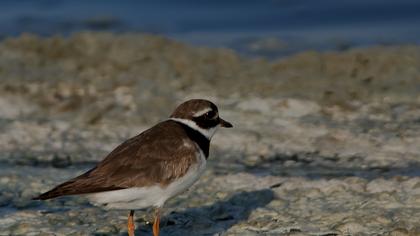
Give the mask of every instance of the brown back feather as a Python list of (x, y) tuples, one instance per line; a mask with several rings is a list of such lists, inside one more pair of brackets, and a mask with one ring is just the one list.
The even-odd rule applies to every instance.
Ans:
[(189, 166), (197, 161), (197, 146), (193, 140), (191, 140), (187, 133), (186, 127), (174, 121), (169, 120), (160, 123), (138, 135), (126, 141), (113, 150), (109, 155), (94, 168), (81, 175), (58, 186), (34, 199), (48, 199), (64, 195), (83, 194), (115, 190), (134, 187), (150, 186), (158, 183), (164, 186), (168, 184), (175, 179), (182, 177), (188, 170)]

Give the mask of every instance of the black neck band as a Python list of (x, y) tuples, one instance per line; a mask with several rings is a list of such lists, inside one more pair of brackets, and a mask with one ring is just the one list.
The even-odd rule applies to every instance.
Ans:
[(177, 122), (182, 125), (182, 126), (186, 132), (189, 138), (195, 142), (197, 144), (204, 154), (206, 159), (208, 158), (209, 154), (209, 150), (210, 140), (201, 133), (198, 131), (192, 128), (187, 125), (180, 122)]

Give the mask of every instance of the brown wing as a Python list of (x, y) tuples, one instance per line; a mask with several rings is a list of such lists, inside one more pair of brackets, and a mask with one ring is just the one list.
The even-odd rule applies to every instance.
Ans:
[(58, 186), (34, 199), (48, 199), (64, 195), (83, 194), (121, 189), (133, 187), (148, 186), (158, 183), (162, 185), (166, 185), (173, 180), (183, 176), (187, 171), (190, 165), (197, 161), (196, 151), (194, 143), (189, 139), (183, 126), (173, 121), (165, 121), (126, 141), (113, 150), (109, 155), (94, 168), (81, 175)]

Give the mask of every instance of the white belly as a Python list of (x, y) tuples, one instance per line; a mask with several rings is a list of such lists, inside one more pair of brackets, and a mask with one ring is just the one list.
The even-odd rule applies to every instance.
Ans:
[(164, 187), (158, 185), (146, 187), (138, 187), (104, 192), (89, 194), (87, 196), (93, 204), (104, 206), (105, 208), (116, 209), (128, 209), (130, 210), (141, 209), (153, 206), (160, 207), (169, 199), (185, 191), (195, 183), (205, 170), (206, 160), (203, 153), (201, 151), (196, 165), (191, 166), (185, 175)]

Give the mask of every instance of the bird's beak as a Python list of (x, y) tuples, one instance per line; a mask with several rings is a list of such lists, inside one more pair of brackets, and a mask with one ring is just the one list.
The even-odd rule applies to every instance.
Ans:
[(230, 128), (234, 127), (233, 126), (230, 122), (227, 121), (222, 119), (223, 118), (219, 118), (219, 122), (221, 127)]

